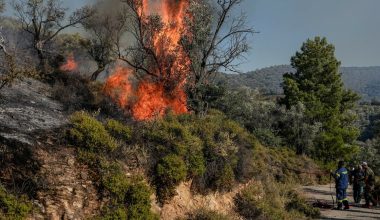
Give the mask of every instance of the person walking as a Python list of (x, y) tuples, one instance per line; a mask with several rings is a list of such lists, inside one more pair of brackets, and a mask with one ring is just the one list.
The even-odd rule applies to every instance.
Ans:
[(364, 180), (364, 176), (365, 174), (363, 169), (361, 165), (358, 165), (353, 171), (351, 175), (352, 179), (353, 191), (353, 196), (355, 204), (358, 205), (360, 204), (362, 198), (364, 186), (365, 186)]
[(338, 169), (334, 172), (331, 172), (331, 174), (335, 180), (336, 191), (336, 195), (337, 203), (338, 205), (336, 209), (341, 210), (343, 210), (343, 204), (345, 210), (349, 209), (349, 203), (347, 197), (347, 190), (349, 182), (348, 170), (344, 167), (344, 161), (339, 161), (338, 165)]
[(374, 197), (373, 194), (374, 194), (375, 182), (375, 176), (373, 171), (368, 165), (366, 162), (363, 162), (362, 166), (364, 170), (364, 178), (365, 184), (364, 195), (366, 203), (362, 206), (365, 208), (371, 208), (370, 202), (373, 206), (377, 206), (377, 202)]

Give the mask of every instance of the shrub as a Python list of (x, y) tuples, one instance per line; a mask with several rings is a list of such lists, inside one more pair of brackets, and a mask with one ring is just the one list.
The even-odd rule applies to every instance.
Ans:
[(118, 207), (111, 209), (109, 208), (104, 211), (103, 210), (103, 214), (101, 218), (98, 219), (101, 220), (126, 220), (127, 218), (127, 212), (124, 207), (120, 206), (122, 207)]
[(294, 203), (295, 199), (290, 197), (292, 190), (290, 186), (286, 184), (277, 183), (273, 178), (269, 178), (261, 183), (257, 182), (250, 185), (239, 193), (235, 198), (235, 203), (236, 211), (243, 217), (247, 219), (266, 219), (270, 220), (285, 219), (305, 219), (307, 215), (308, 217), (318, 213), (318, 209), (302, 209), (307, 207), (306, 203), (302, 202), (302, 206), (298, 203)]
[(306, 215), (305, 216), (313, 218), (318, 218), (320, 215), (320, 210), (317, 208), (315, 208), (309, 204), (301, 197), (300, 197), (298, 193), (294, 191), (290, 191), (288, 194), (289, 201), (287, 202), (286, 206), (286, 210), (288, 211), (292, 211), (294, 210), (302, 213)]
[(128, 219), (140, 219), (149, 220), (158, 219), (158, 216), (154, 215), (151, 211), (151, 203), (150, 199), (151, 191), (147, 184), (140, 180), (136, 180), (130, 187), (126, 195), (126, 201), (128, 208)]
[(158, 192), (160, 197), (163, 199), (167, 197), (172, 195), (175, 187), (182, 181), (186, 179), (187, 173), (187, 168), (185, 163), (182, 158), (174, 154), (172, 154), (163, 158), (158, 164), (156, 169), (157, 175), (157, 179), (159, 190)]
[(132, 131), (131, 127), (124, 125), (120, 122), (116, 120), (112, 119), (108, 119), (105, 125), (106, 130), (115, 137), (128, 141), (130, 140), (132, 135)]
[(235, 177), (234, 172), (232, 168), (229, 164), (225, 164), (218, 174), (218, 177), (216, 181), (216, 185), (217, 189), (222, 190), (228, 191), (231, 190), (235, 182)]
[(130, 182), (126, 176), (123, 172), (120, 166), (116, 163), (110, 163), (112, 164), (103, 165), (102, 174), (102, 184), (106, 190), (110, 192), (112, 197), (118, 202), (124, 202), (126, 194), (130, 187)]
[(9, 194), (0, 184), (0, 219), (4, 219), (2, 217), (5, 219), (14, 220), (18, 220), (25, 219), (32, 210), (32, 204), (24, 197), (18, 198), (13, 195)]
[(117, 143), (115, 139), (107, 132), (102, 123), (97, 120), (84, 111), (76, 112), (72, 115), (70, 119), (72, 124), (72, 128), (68, 131), (69, 138), (73, 144), (87, 149), (91, 151), (101, 152), (112, 151), (117, 148)]
[(192, 213), (188, 214), (187, 220), (226, 220), (231, 219), (227, 216), (219, 213), (218, 212), (205, 209), (200, 209), (198, 210), (197, 210)]
[(261, 186), (262, 185), (251, 185), (245, 189), (235, 197), (235, 201), (236, 211), (243, 217), (247, 219), (255, 219), (257, 218), (263, 214), (263, 209), (257, 205), (261, 202), (260, 201), (264, 195), (264, 191)]

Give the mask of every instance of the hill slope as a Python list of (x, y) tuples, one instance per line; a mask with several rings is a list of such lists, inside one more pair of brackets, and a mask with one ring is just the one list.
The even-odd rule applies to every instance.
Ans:
[[(264, 94), (281, 94), (282, 90), (281, 86), (283, 73), (295, 71), (288, 65), (280, 65), (261, 69), (243, 74), (221, 74), (216, 77), (216, 82), (223, 82), (230, 88), (235, 88), (243, 86), (261, 90)], [(342, 67), (341, 70), (344, 83), (346, 87), (359, 93), (364, 101), (368, 101), (374, 99), (380, 99), (380, 66), (375, 67)]]

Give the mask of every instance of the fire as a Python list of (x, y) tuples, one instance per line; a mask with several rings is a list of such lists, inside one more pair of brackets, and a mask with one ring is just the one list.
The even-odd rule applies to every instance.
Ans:
[(61, 66), (60, 69), (62, 71), (68, 72), (72, 72), (76, 70), (77, 70), (78, 66), (78, 65), (75, 60), (74, 55), (71, 53), (67, 58), (66, 63)]
[(179, 42), (185, 26), (184, 21), (188, 1), (184, 0), (166, 0), (156, 1), (152, 3), (148, 0), (142, 0), (142, 6), (139, 12), (142, 20), (146, 19), (151, 14), (159, 14), (162, 20), (163, 28), (151, 34), (151, 45), (156, 57), (155, 64), (148, 67), (149, 71), (156, 77), (148, 76), (133, 84), (131, 78), (135, 72), (131, 69), (119, 67), (115, 69), (114, 73), (107, 81), (105, 85), (105, 90), (108, 95), (118, 103), (121, 108), (129, 111), (136, 120), (148, 120), (165, 114), (168, 109), (172, 110), (176, 114), (183, 114), (188, 112), (187, 103), (187, 98), (184, 87), (190, 72), (189, 67), (191, 63), (189, 58), (183, 50)]

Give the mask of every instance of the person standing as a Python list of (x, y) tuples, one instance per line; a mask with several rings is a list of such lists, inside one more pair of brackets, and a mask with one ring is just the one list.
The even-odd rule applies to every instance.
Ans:
[(338, 206), (337, 207), (338, 211), (343, 209), (343, 204), (345, 210), (349, 209), (349, 203), (347, 197), (347, 190), (349, 182), (348, 170), (344, 167), (344, 163), (343, 161), (339, 161), (338, 165), (338, 169), (334, 172), (331, 173), (335, 180), (336, 192), (336, 197)]
[(364, 180), (364, 176), (365, 174), (363, 169), (361, 165), (359, 165), (353, 170), (352, 175), (353, 192), (354, 202), (358, 205), (359, 205), (362, 197), (363, 191), (363, 189), (365, 185)]
[(371, 168), (370, 168), (366, 162), (363, 162), (362, 166), (364, 170), (364, 177), (365, 185), (364, 194), (366, 202), (366, 204), (362, 206), (365, 208), (371, 208), (370, 204), (371, 202), (373, 206), (377, 206), (377, 202), (375, 199), (373, 195), (375, 186), (375, 177), (374, 173)]

